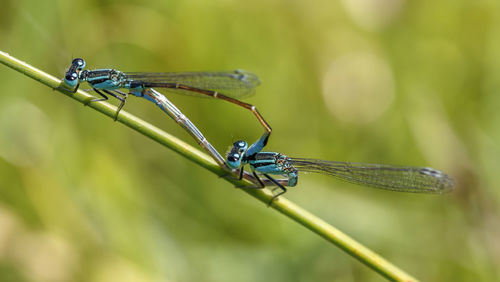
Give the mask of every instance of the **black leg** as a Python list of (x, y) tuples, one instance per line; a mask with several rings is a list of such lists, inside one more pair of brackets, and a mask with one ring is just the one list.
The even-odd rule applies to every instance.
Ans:
[(242, 180), (244, 171), (244, 167), (240, 167), (239, 180)]
[[(267, 178), (277, 186), (279, 186), (276, 188), (280, 188), (282, 190), (281, 192), (277, 194), (272, 197), (270, 202), (268, 204), (269, 207), (275, 199), (281, 195), (282, 195), (287, 192), (287, 189), (277, 181), (273, 178), (271, 177), (267, 174), (262, 174)], [(275, 189), (271, 190), (274, 192)]]
[(259, 177), (254, 170), (253, 172), (252, 170), (252, 173), (254, 176), (258, 181), (261, 186), (260, 188), (265, 188), (265, 186), (261, 179)]
[[(265, 186), (260, 178), (255, 172), (256, 171), (252, 171), (252, 173), (254, 177), (258, 182), (259, 183), (258, 185), (260, 186), (236, 186), (237, 188), (248, 189), (261, 189), (265, 188)], [(245, 172), (243, 167), (241, 167), (240, 174), (243, 179), (243, 175)]]
[(115, 93), (120, 95), (124, 97), (126, 99), (128, 96), (128, 94), (118, 90), (113, 90), (114, 93), (115, 91)]
[(105, 101), (109, 99), (108, 97), (97, 89), (95, 88), (93, 88), (94, 91), (99, 94), (102, 98), (94, 98), (89, 101), (92, 102)]
[(95, 102), (104, 101), (108, 100), (108, 97), (97, 89), (95, 88), (91, 88), (93, 89), (84, 89), (83, 91), (89, 92), (89, 90), (92, 90), (101, 96), (103, 98), (93, 98), (89, 100), (87, 100), (84, 104), (84, 106), (88, 106), (91, 102)]
[[(105, 93), (110, 95), (121, 101), (120, 105), (119, 105), (116, 113), (115, 114), (114, 121), (116, 121), (118, 117), (119, 113), (123, 107), (126, 101), (127, 95), (126, 93), (115, 90), (112, 92), (105, 89), (102, 90), (105, 92)], [(123, 97), (117, 95), (114, 93), (116, 93), (123, 96)]]
[(81, 83), (77, 83), (77, 84), (75, 88), (72, 92), (72, 93), (76, 93), (79, 88), (80, 84)]
[[(94, 91), (102, 97), (103, 98), (95, 98), (90, 100), (90, 102), (93, 102), (106, 101), (110, 98), (105, 94), (107, 94), (121, 101), (120, 105), (119, 105), (116, 113), (115, 114), (114, 120), (116, 121), (119, 113), (123, 107), (126, 101), (126, 99), (128, 95), (125, 93), (117, 90), (111, 91), (104, 89), (98, 90), (100, 89), (93, 88)], [(122, 96), (117, 96), (120, 95)]]

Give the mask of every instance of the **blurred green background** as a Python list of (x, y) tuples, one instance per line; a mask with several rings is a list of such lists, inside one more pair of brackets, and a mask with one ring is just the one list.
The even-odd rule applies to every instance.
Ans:
[[(181, 71), (246, 69), (257, 73), (262, 81), (256, 95), (244, 100), (255, 104), (274, 129), (267, 149), (293, 156), (345, 161), (430, 166), (447, 172), (457, 179), (456, 191), (447, 195), (417, 195), (382, 191), (346, 184), (325, 176), (302, 174), (297, 187), (290, 189), (287, 197), (334, 225), (416, 277), (426, 281), (493, 281), (499, 279), (500, 233), (498, 203), (500, 199), (500, 113), (500, 8), (497, 1), (412, 1), (398, 0), (290, 1), (279, 0), (225, 1), (25, 1), (3, 0), (0, 12), (0, 49), (60, 78), (74, 57), (85, 58), (89, 68), (113, 67), (125, 71)], [(124, 126), (2, 65), (0, 74), (0, 281), (384, 281), (380, 276), (324, 240), (189, 161)], [(263, 130), (251, 113), (225, 102), (169, 95), (222, 154), (236, 139), (256, 140)], [(124, 109), (195, 145), (190, 136), (152, 104), (132, 97)]]

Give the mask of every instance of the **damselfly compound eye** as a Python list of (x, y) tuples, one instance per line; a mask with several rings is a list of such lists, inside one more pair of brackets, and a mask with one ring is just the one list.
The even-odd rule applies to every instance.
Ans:
[(228, 155), (227, 159), (229, 160), (227, 161), (234, 162), (235, 162), (239, 160), (240, 159), (240, 155), (236, 153)]
[(66, 74), (65, 79), (68, 81), (73, 81), (77, 79), (78, 79), (78, 77), (77, 73), (73, 73), (75, 72)]
[(239, 148), (243, 148), (247, 146), (247, 143), (245, 141), (239, 140), (240, 141), (236, 141), (234, 144), (235, 147)]

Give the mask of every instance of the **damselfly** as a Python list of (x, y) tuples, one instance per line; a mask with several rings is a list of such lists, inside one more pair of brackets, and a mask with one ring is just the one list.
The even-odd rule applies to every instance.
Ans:
[[(448, 192), (452, 190), (455, 182), (453, 178), (442, 172), (431, 168), (423, 167), (395, 166), (387, 165), (343, 162), (327, 161), (314, 159), (296, 158), (291, 158), (276, 152), (262, 152), (265, 142), (261, 139), (250, 146), (244, 141), (236, 141), (227, 156), (227, 165), (232, 169), (240, 168), (240, 179), (245, 167), (248, 163), (253, 174), (263, 189), (265, 185), (256, 173), (259, 173), (281, 189), (279, 193), (273, 196), (272, 200), (288, 191), (284, 186), (295, 187), (298, 181), (299, 171), (326, 174), (345, 181), (370, 187), (395, 191), (418, 193), (430, 193), (439, 194)], [(283, 175), (287, 177), (286, 181), (275, 179), (269, 175)]]
[[(141, 72), (123, 72), (113, 69), (84, 70), (86, 64), (83, 59), (79, 58), (73, 60), (72, 64), (65, 76), (64, 82), (68, 85), (74, 88), (75, 93), (81, 82), (86, 82), (90, 84), (94, 91), (103, 98), (92, 99), (91, 102), (108, 100), (107, 94), (121, 101), (116, 114), (115, 119), (118, 117), (119, 112), (126, 102), (127, 94), (131, 94), (139, 97), (143, 97), (143, 90), (150, 88), (162, 88), (169, 92), (221, 99), (237, 105), (249, 110), (255, 115), (264, 128), (268, 136), (272, 130), (270, 126), (258, 111), (255, 106), (241, 101), (237, 99), (254, 93), (255, 89), (260, 83), (259, 78), (253, 73), (241, 70), (237, 70), (229, 72), (181, 72), (177, 73), (173, 72), (165, 73)], [(121, 92), (117, 89), (128, 89), (129, 93)]]

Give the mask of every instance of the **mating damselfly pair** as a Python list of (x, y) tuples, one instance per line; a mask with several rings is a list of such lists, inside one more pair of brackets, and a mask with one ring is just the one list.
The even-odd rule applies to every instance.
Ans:
[[(241, 180), (245, 164), (249, 165), (259, 188), (263, 188), (267, 185), (276, 185), (282, 190), (271, 198), (274, 199), (287, 191), (285, 186), (295, 186), (298, 180), (299, 171), (322, 173), (353, 183), (387, 190), (420, 193), (443, 193), (453, 190), (454, 179), (443, 172), (430, 168), (326, 161), (313, 159), (291, 158), (276, 152), (262, 152), (272, 131), (270, 126), (253, 105), (237, 100), (254, 92), (260, 81), (256, 75), (250, 72), (239, 70), (227, 72), (169, 72), (165, 73), (143, 72), (122, 72), (115, 69), (106, 69), (86, 70), (84, 59), (74, 59), (63, 81), (76, 92), (81, 82), (87, 82), (100, 97), (89, 101), (92, 102), (108, 100), (109, 95), (121, 101), (115, 116), (116, 120), (129, 94), (147, 99), (157, 105), (192, 135), (195, 139), (221, 167), (233, 169)], [(216, 98), (230, 102), (253, 112), (265, 130), (263, 136), (250, 146), (244, 141), (236, 141), (225, 160), (189, 119), (172, 103), (162, 94), (153, 88), (162, 89), (167, 92)], [(275, 179), (270, 175), (282, 175), (285, 179)], [(264, 176), (268, 181), (263, 181), (259, 175)], [(123, 92), (119, 89), (127, 89), (128, 93)]]

